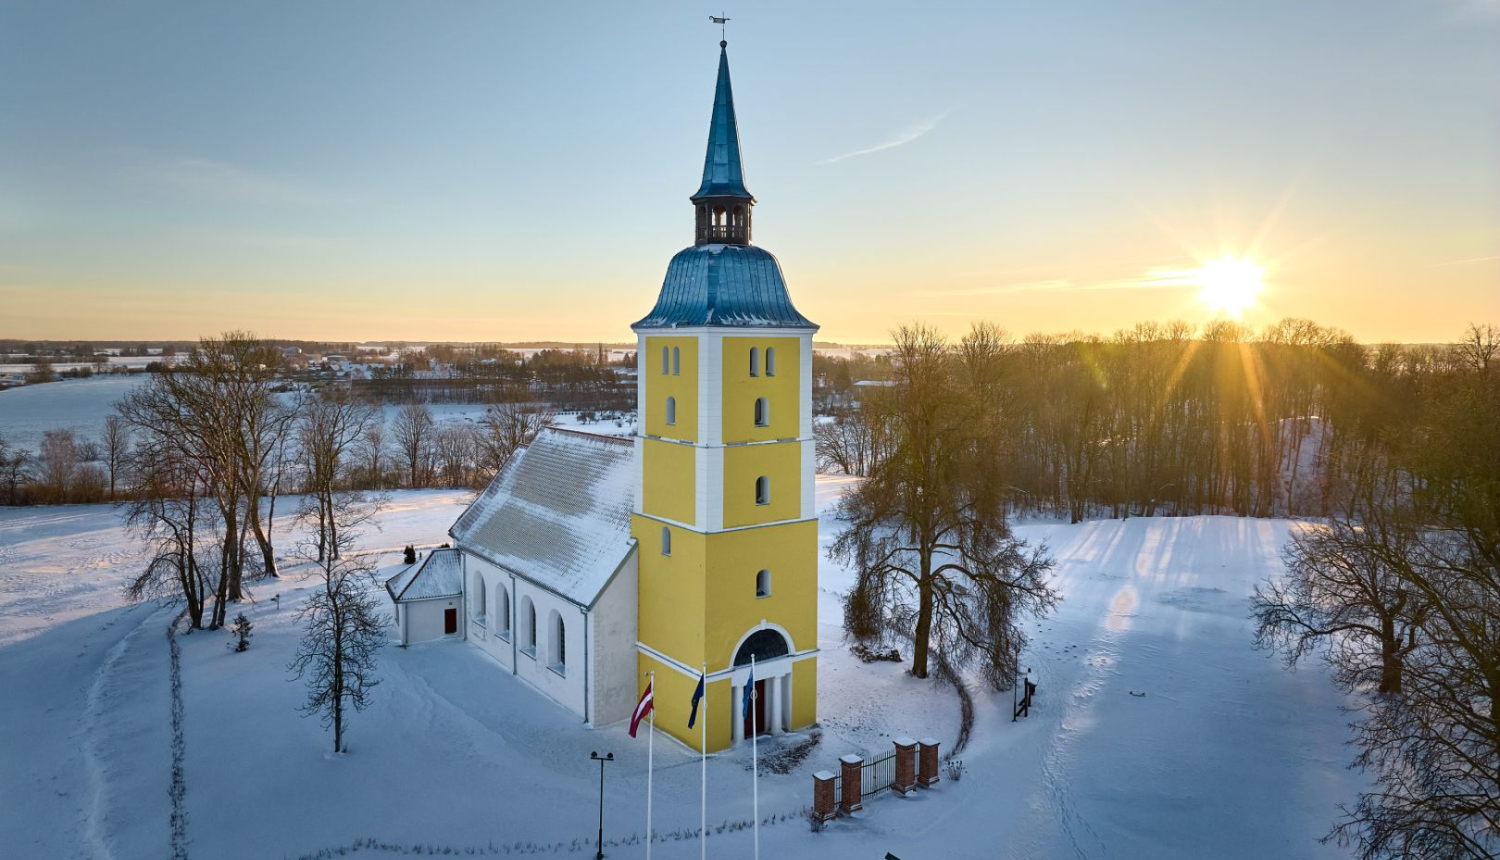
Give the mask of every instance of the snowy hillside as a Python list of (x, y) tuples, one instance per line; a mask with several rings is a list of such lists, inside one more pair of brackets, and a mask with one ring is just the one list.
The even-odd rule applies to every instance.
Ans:
[[(1341, 700), (1318, 671), (1284, 672), (1273, 658), (1251, 650), (1245, 598), (1255, 581), (1274, 570), (1291, 522), (1205, 517), (1021, 526), (1022, 536), (1050, 545), (1064, 602), (1056, 615), (1037, 626), (1029, 663), (1040, 686), (1037, 709), (1019, 724), (1009, 721), (1010, 695), (974, 691), (977, 716), (963, 778), (905, 798), (883, 795), (816, 835), (798, 815), (810, 802), (811, 772), (832, 768), (845, 752), (886, 752), (894, 735), (934, 736), (950, 749), (960, 725), (957, 694), (905, 676), (903, 665), (860, 663), (842, 645), (838, 593), (851, 581), (846, 570), (821, 562), (819, 740), (805, 760), (761, 778), (762, 849), (765, 857), (1044, 858), (1344, 857), (1347, 852), (1315, 842), (1362, 783), (1348, 770)], [(241, 655), (227, 650), (228, 633), (179, 636), (183, 707), (181, 759), (186, 854), (195, 857), (298, 857), (374, 840), (396, 850), (368, 850), (369, 857), (448, 847), (487, 856), (546, 852), (592, 857), (598, 785), (590, 750), (616, 754), (607, 772), (605, 838), (608, 857), (643, 858), (646, 744), (617, 725), (594, 731), (527, 689), (477, 650), (455, 642), (385, 649), (373, 706), (352, 718), (348, 756), (328, 757), (329, 740), (316, 721), (297, 716), (303, 689), (285, 671), (299, 631), (293, 614), (309, 583), (295, 577), (255, 589), (253, 646)], [(138, 555), (107, 506), (0, 511), (0, 734), (0, 856), (155, 858), (169, 854), (173, 752), (169, 608), (123, 606), (119, 589)], [(656, 746), (656, 858), (697, 858), (698, 790), (698, 758), (661, 736)], [(748, 748), (709, 761), (710, 856), (750, 856), (750, 834), (733, 824), (750, 818)], [(463, 493), (403, 492), (365, 543), (391, 565), (401, 544), (441, 542)], [(819, 478), (824, 546), (839, 528), (826, 512), (845, 480)], [(810, 732), (761, 743), (763, 759), (811, 739)]]

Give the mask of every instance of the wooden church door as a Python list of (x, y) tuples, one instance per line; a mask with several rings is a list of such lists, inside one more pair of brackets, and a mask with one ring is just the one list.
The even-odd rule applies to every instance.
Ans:
[(755, 682), (755, 696), (750, 713), (744, 721), (743, 733), (745, 738), (749, 738), (758, 733), (763, 734), (768, 732), (766, 717), (766, 680), (762, 679)]

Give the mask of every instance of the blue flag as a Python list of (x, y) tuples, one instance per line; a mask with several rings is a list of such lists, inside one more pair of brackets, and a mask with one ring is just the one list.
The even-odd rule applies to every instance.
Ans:
[(753, 663), (749, 677), (744, 688), (743, 703), (743, 718), (748, 719), (750, 714), (753, 695), (755, 688), (755, 681), (753, 675)]
[(688, 728), (692, 728), (694, 725), (700, 701), (705, 696), (705, 678), (700, 673), (700, 680), (694, 692), (692, 697), (690, 718), (687, 724)]

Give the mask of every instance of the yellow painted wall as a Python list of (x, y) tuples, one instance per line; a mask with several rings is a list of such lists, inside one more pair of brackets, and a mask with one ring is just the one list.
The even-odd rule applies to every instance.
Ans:
[(643, 490), (642, 511), (648, 514), (691, 524), (695, 524), (696, 460), (696, 447), (660, 440), (646, 439), (642, 443)]
[[(697, 419), (698, 411), (698, 339), (694, 337), (646, 337), (645, 342), (645, 402), (642, 406), (645, 422), (645, 435), (690, 441), (696, 441), (698, 437)], [(662, 373), (662, 348), (680, 350), (679, 373), (673, 374), (669, 358), (667, 374)], [(676, 398), (676, 424), (671, 426), (666, 423), (666, 401), (669, 396)]]
[(792, 677), (792, 722), (790, 728), (802, 728), (817, 721), (816, 697), (817, 693), (817, 661), (815, 657), (794, 663)]
[[(817, 521), (804, 521), (707, 535), (706, 599), (708, 608), (704, 643), (710, 672), (730, 666), (737, 643), (747, 632), (765, 620), (784, 628), (791, 634), (793, 651), (816, 647), (817, 621)], [(771, 571), (771, 597), (756, 598), (755, 576), (762, 567)]]
[(672, 532), (672, 555), (664, 556), (660, 551), (662, 522), (636, 514), (632, 519), (632, 533), (638, 542), (640, 555), (638, 589), (638, 637), (641, 642), (688, 665), (695, 665), (703, 662), (704, 620), (708, 614), (706, 600), (706, 536), (689, 530), (668, 525)]
[[(722, 342), (723, 360), (722, 402), (723, 438), (726, 443), (796, 438), (799, 430), (800, 384), (800, 339), (795, 337), (725, 337)], [(776, 375), (768, 378), (763, 372), (755, 378), (749, 375), (749, 354), (752, 347), (759, 349), (763, 365), (765, 350), (770, 347), (776, 350)], [(759, 428), (754, 422), (754, 401), (765, 396), (769, 406), (769, 425)]]
[[(796, 442), (735, 446), (723, 449), (724, 467), (724, 527), (729, 528), (799, 518), (801, 514), (801, 444)], [(769, 505), (756, 504), (756, 479), (761, 475), (769, 478)]]
[(698, 679), (687, 675), (647, 654), (641, 653), (637, 657), (640, 676), (637, 685), (637, 698), (643, 692), (647, 681), (644, 673), (655, 670), (654, 707), (657, 729), (669, 733), (695, 750), (701, 749), (704, 726), (701, 721), (705, 719), (709, 752), (728, 748), (732, 739), (730, 701), (732, 690), (729, 678), (706, 683), (705, 701), (700, 704), (699, 721), (691, 730), (686, 726), (691, 709), (691, 699)]

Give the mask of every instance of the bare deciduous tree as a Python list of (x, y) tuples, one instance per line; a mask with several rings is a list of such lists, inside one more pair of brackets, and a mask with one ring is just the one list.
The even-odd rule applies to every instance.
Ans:
[(533, 441), (539, 432), (552, 422), (555, 414), (544, 404), (528, 404), (512, 398), (489, 405), (479, 426), (476, 441), (478, 472), (476, 484), (486, 483), (501, 470), (515, 453)]
[(333, 729), (334, 753), (345, 752), (346, 706), (360, 711), (368, 704), (371, 691), (380, 683), (375, 674), (378, 650), (388, 639), (385, 617), (374, 594), (374, 569), (360, 557), (347, 553), (357, 532), (353, 520), (339, 523), (337, 551), (329, 552), (314, 570), (319, 583), (300, 614), (307, 625), (289, 670), (298, 679), (305, 679), (309, 697), (301, 709), (305, 715), (320, 714), (324, 725)]
[(1344, 519), (1310, 527), (1295, 534), (1283, 552), (1289, 574), (1255, 587), (1251, 610), (1257, 623), (1256, 645), (1281, 651), (1289, 668), (1313, 651), (1320, 650), (1340, 686), (1349, 693), (1372, 687), (1382, 696), (1402, 692), (1402, 670), (1408, 654), (1418, 646), (1418, 633), (1426, 611), (1421, 593), (1403, 580), (1400, 572), (1383, 562), (1383, 543), (1397, 539), (1378, 524), (1361, 524)]
[(388, 452), (388, 443), (386, 437), (386, 428), (383, 414), (377, 412), (366, 428), (358, 444), (357, 453), (360, 461), (366, 487), (372, 489), (382, 489), (385, 485), (385, 456)]
[(260, 550), (262, 574), (275, 575), (275, 558), (268, 525), (262, 521), (261, 500), (274, 491), (278, 457), (295, 413), (276, 399), (274, 387), (281, 353), (268, 343), (243, 332), (231, 332), (217, 338), (203, 338), (187, 360), (151, 377), (148, 383), (133, 390), (116, 405), (119, 414), (135, 432), (174, 447), (178, 458), (193, 465), (208, 497), (214, 499), (222, 526), (218, 567), (221, 571), (210, 628), (222, 625), (227, 601), (241, 599), (247, 563), (245, 545), (252, 536)]
[(192, 627), (203, 628), (205, 608), (215, 590), (220, 571), (210, 557), (200, 556), (200, 546), (213, 544), (216, 521), (210, 501), (202, 496), (202, 485), (192, 463), (185, 461), (175, 447), (160, 440), (139, 446), (132, 455), (131, 473), (134, 477), (130, 501), (125, 508), (125, 526), (148, 545), (146, 567), (126, 585), (126, 596), (135, 601), (157, 598), (182, 599)]
[(323, 561), (329, 552), (336, 552), (340, 544), (337, 533), (339, 519), (335, 516), (336, 496), (346, 477), (345, 457), (380, 416), (378, 406), (352, 397), (344, 389), (325, 389), (320, 393), (303, 398), (299, 408), (296, 438), (303, 471), (304, 498), (301, 518), (314, 524), (316, 561)]
[(31, 456), (28, 451), (10, 447), (3, 437), (0, 437), (0, 483), (5, 486), (7, 493), (7, 503), (15, 506), (18, 502), (20, 488), (31, 480)]
[(69, 501), (69, 495), (80, 470), (81, 462), (76, 441), (72, 429), (46, 430), (39, 448), (39, 478), (47, 500), (52, 503), (59, 504)]
[(103, 436), (103, 456), (107, 471), (109, 486), (109, 500), (114, 501), (116, 497), (117, 484), (123, 476), (124, 469), (130, 449), (130, 428), (119, 415), (111, 415), (106, 418)]
[(402, 407), (395, 417), (391, 432), (408, 479), (408, 487), (420, 488), (426, 485), (427, 475), (430, 470), (432, 439), (434, 424), (430, 410), (423, 403), (411, 403)]
[(850, 523), (830, 549), (830, 556), (854, 566), (858, 581), (845, 598), (845, 629), (856, 640), (869, 641), (910, 633), (913, 639), (913, 675), (928, 677), (929, 648), (935, 643), (955, 666), (977, 661), (984, 676), (998, 690), (1012, 683), (1026, 639), (1018, 624), (1022, 615), (1043, 615), (1057, 603), (1045, 576), (1051, 565), (1042, 548), (1031, 548), (1012, 535), (1006, 519), (1004, 488), (993, 444), (966, 404), (973, 403), (955, 379), (954, 357), (947, 343), (931, 328), (904, 327), (895, 333), (896, 384), (882, 400), (883, 418), (891, 432), (890, 454), (841, 503), (839, 515)]

